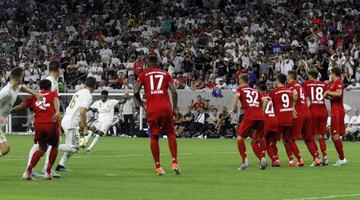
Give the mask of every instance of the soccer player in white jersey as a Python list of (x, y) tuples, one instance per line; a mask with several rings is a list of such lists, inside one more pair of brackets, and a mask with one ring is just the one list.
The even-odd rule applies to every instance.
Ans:
[[(46, 79), (51, 81), (51, 91), (58, 92), (58, 79), (60, 75), (60, 63), (57, 61), (51, 61), (49, 64), (49, 73), (47, 78), (46, 76)], [(47, 167), (49, 162), (49, 157), (52, 146), (49, 146), (46, 152), (44, 166), (42, 172), (45, 173)], [(34, 152), (38, 149), (38, 144), (34, 144), (31, 149), (29, 153), (28, 164), (29, 165), (33, 156)], [(51, 171), (52, 175), (55, 178), (59, 178), (60, 176), (55, 171)], [(34, 171), (33, 171), (33, 176), (42, 176)]]
[(40, 94), (33, 91), (22, 85), (21, 84), (24, 75), (23, 74), (23, 70), (20, 68), (16, 68), (11, 71), (10, 76), (10, 80), (5, 87), (1, 89), (0, 94), (0, 157), (5, 155), (10, 151), (10, 147), (3, 132), (3, 130), (6, 124), (8, 115), (9, 115), (12, 108), (17, 98), (18, 94), (19, 91), (28, 93), (37, 97), (37, 98), (41, 98), (43, 95)]
[(115, 107), (119, 104), (123, 104), (125, 103), (127, 99), (125, 98), (121, 101), (113, 99), (108, 99), (108, 91), (104, 89), (101, 93), (101, 99), (94, 102), (90, 107), (90, 109), (96, 112), (98, 112), (98, 119), (94, 122), (90, 128), (90, 130), (88, 135), (84, 137), (85, 141), (86, 145), (94, 132), (95, 137), (91, 144), (90, 145), (86, 150), (87, 153), (90, 153), (91, 150), (96, 144), (100, 139), (100, 137), (107, 133), (110, 127), (112, 127), (114, 123), (114, 113)]
[(56, 166), (56, 171), (69, 171), (65, 167), (66, 162), (72, 155), (78, 151), (79, 147), (80, 134), (79, 131), (82, 130), (83, 134), (87, 135), (88, 131), (86, 122), (87, 122), (86, 118), (86, 114), (93, 100), (93, 98), (91, 94), (94, 90), (96, 85), (96, 79), (93, 77), (87, 77), (85, 84), (85, 88), (76, 92), (73, 96), (67, 108), (62, 120), (61, 125), (64, 131), (66, 137), (65, 144), (61, 144), (59, 147), (59, 150), (65, 152), (61, 159), (57, 167)]

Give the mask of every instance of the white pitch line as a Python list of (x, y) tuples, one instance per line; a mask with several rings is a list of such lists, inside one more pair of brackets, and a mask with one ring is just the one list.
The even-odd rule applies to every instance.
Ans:
[(334, 195), (319, 197), (309, 197), (303, 198), (287, 199), (283, 199), (286, 200), (311, 200), (326, 199), (342, 198), (351, 197), (356, 197), (360, 196), (360, 193), (356, 193), (358, 194), (348, 194), (338, 195)]

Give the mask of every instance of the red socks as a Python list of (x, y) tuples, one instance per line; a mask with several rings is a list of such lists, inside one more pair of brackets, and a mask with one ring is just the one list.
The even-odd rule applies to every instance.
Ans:
[(289, 142), (285, 142), (284, 144), (287, 155), (289, 159), (289, 161), (293, 161), (292, 148), (290, 142), (289, 140)]
[(325, 157), (327, 156), (326, 147), (326, 143), (325, 138), (319, 138), (319, 143), (320, 149), (324, 158)]
[(150, 144), (151, 150), (153, 157), (156, 167), (157, 168), (161, 167), (160, 166), (160, 151), (159, 142), (159, 138), (160, 137), (156, 136), (151, 135)]
[(272, 145), (268, 144), (267, 147), (267, 152), (272, 161), (273, 162), (274, 162), (278, 159), (276, 154), (275, 153), (273, 148)]
[(341, 139), (338, 139), (333, 141), (337, 152), (339, 156), (339, 159), (342, 160), (344, 159), (343, 144)]
[(52, 148), (49, 155), (49, 160), (48, 165), (46, 171), (49, 174), (51, 174), (51, 169), (56, 160), (58, 152), (58, 148), (56, 147), (57, 148), (52, 147)]
[(267, 146), (265, 139), (260, 139), (259, 141), (260, 155), (261, 159), (263, 157), (265, 157)]
[(239, 139), (241, 140), (237, 140), (237, 144), (238, 150), (242, 159), (243, 163), (244, 163), (247, 156), (246, 153), (246, 147), (244, 141), (245, 140)]
[(276, 143), (272, 143), (270, 144), (273, 150), (273, 151), (277, 157), (278, 159), (278, 149)]
[(172, 163), (177, 163), (177, 145), (176, 136), (174, 134), (170, 134), (166, 137), (168, 137), (168, 144), (172, 158)]
[(261, 159), (261, 151), (259, 147), (259, 144), (255, 142), (253, 143), (251, 143), (252, 148), (254, 152), (254, 153), (259, 160)]
[(300, 151), (299, 150), (296, 144), (296, 142), (291, 140), (290, 143), (292, 151), (293, 155), (294, 154), (298, 161), (301, 159)]
[(43, 154), (40, 150), (37, 150), (33, 155), (31, 161), (30, 160), (30, 165), (28, 166), (27, 171), (31, 173), (30, 174), (32, 173), (32, 169), (36, 166), (37, 162), (39, 161)]
[(312, 156), (314, 161), (317, 157), (318, 159), (318, 150), (314, 139), (310, 139), (312, 140), (305, 140), (305, 143), (308, 149), (308, 150)]

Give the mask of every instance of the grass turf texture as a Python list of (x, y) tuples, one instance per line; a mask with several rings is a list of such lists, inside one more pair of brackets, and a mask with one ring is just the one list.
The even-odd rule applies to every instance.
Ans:
[[(183, 175), (177, 176), (171, 171), (170, 158), (166, 139), (161, 139), (162, 165), (167, 174), (163, 177), (156, 176), (152, 159), (150, 152), (148, 139), (140, 138), (135, 139), (104, 137), (88, 156), (83, 149), (72, 158), (67, 165), (73, 172), (62, 173), (62, 177), (53, 181), (46, 181), (39, 178), (31, 182), (21, 180), (21, 176), (24, 170), (32, 140), (31, 136), (7, 136), (12, 148), (10, 154), (5, 157), (0, 158), (0, 199), (8, 200), (31, 199), (37, 200), (48, 199), (54, 200), (67, 199), (81, 200), (86, 199), (137, 199), (141, 200), (154, 199), (169, 199), (173, 200), (194, 199), (200, 200), (221, 199), (296, 199), (310, 197), (320, 197), (333, 195), (356, 194), (345, 199), (359, 199), (358, 190), (359, 177), (358, 173), (360, 156), (358, 152), (360, 148), (358, 143), (347, 142), (344, 144), (346, 156), (349, 162), (347, 166), (339, 167), (331, 166), (338, 159), (332, 143), (328, 142), (328, 152), (331, 165), (323, 167), (310, 168), (311, 159), (302, 141), (298, 143), (306, 163), (305, 168), (289, 168), (282, 144), (277, 145), (281, 153), (282, 168), (268, 168), (264, 171), (259, 170), (257, 166), (257, 160), (252, 152), (251, 145), (247, 143), (248, 156), (250, 160), (250, 168), (244, 171), (236, 171), (240, 164), (240, 157), (237, 151), (235, 140), (208, 140), (182, 139), (178, 140), (180, 166), (183, 171)], [(38, 165), (36, 171), (40, 171), (43, 164), (43, 158)], [(63, 154), (59, 153), (58, 160)], [(267, 159), (269, 164), (271, 159)]]

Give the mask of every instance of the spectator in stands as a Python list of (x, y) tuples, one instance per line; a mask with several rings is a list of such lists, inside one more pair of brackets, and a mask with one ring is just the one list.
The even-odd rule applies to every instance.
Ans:
[(359, 136), (360, 124), (360, 114), (359, 109), (354, 109), (353, 112), (353, 116), (352, 116), (347, 124), (346, 131), (346, 136), (345, 134), (344, 138), (351, 141), (354, 141), (360, 138), (357, 136)]
[(237, 129), (240, 122), (240, 118), (241, 116), (237, 106), (235, 106), (233, 112), (232, 111), (229, 115), (230, 125), (231, 137), (233, 137), (233, 138), (237, 136)]
[(182, 127), (180, 127), (178, 131), (178, 135), (179, 137), (183, 137), (188, 136), (184, 134), (184, 131), (189, 131), (191, 126), (195, 119), (195, 115), (192, 112), (192, 108), (190, 105), (187, 109), (187, 112), (183, 117), (181, 121), (182, 121)]
[(356, 90), (360, 89), (360, 84), (358, 81), (357, 83), (355, 79), (351, 79), (351, 84), (346, 87), (346, 90)]
[(229, 126), (229, 113), (227, 111), (227, 107), (223, 106), (222, 108), (222, 112), (219, 114), (217, 122), (218, 122), (216, 128), (220, 136), (223, 138), (227, 135), (227, 130)]
[(196, 109), (200, 108), (198, 107), (206, 108), (208, 107), (208, 103), (202, 99), (204, 98), (200, 97), (202, 96), (200, 95), (197, 96), (197, 101), (192, 103), (192, 107)]
[(121, 105), (121, 114), (123, 115), (123, 119), (125, 135), (132, 136), (134, 135), (134, 131), (135, 119), (134, 121), (135, 107), (136, 107), (133, 98), (129, 97), (129, 93), (125, 93), (124, 99), (125, 103)]
[(191, 124), (189, 128), (190, 132), (190, 136), (194, 138), (195, 137), (197, 137), (202, 138), (207, 128), (207, 125), (209, 116), (205, 111), (203, 107), (199, 107), (197, 108), (198, 114), (195, 119), (193, 123)]

